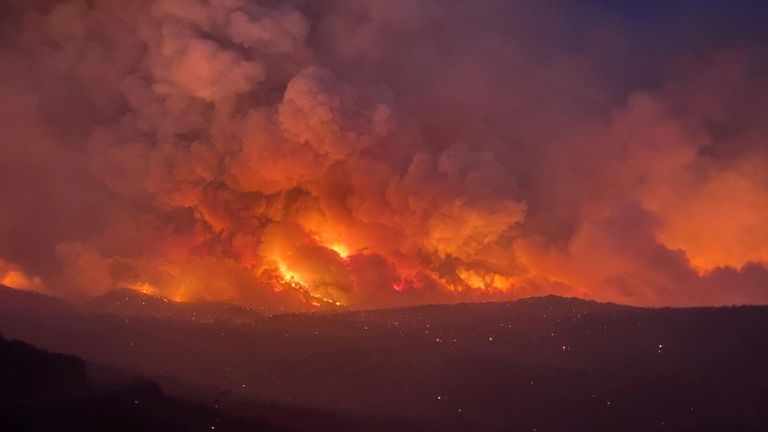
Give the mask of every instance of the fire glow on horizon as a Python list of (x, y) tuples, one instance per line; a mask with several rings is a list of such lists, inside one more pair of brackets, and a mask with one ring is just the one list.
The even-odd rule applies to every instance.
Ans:
[(590, 20), (561, 23), (574, 5), (535, 6), (502, 1), (479, 4), (448, 0), (439, 8), (426, 1), (338, 0), (323, 2), (235, 0), (150, 0), (120, 1), (47, 0), (38, 2), (10, 2), (1, 25), (6, 42), (0, 49), (0, 126), (7, 136), (1, 149), (0, 284), (78, 299), (125, 287), (179, 301), (224, 300), (271, 310), (303, 310), (329, 307), (372, 308), (426, 303), (504, 299), (550, 293), (642, 305), (768, 303), (768, 150), (768, 102), (754, 95), (768, 85), (764, 57), (753, 41), (708, 36), (706, 50), (669, 39), (625, 57), (638, 43), (632, 28), (594, 3)]

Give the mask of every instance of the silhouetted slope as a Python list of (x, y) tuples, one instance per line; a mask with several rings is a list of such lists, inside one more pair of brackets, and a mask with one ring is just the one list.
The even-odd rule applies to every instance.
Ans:
[(45, 352), (18, 341), (9, 342), (0, 337), (0, 431), (79, 431), (208, 431), (213, 430), (236, 431), (262, 431), (275, 430), (260, 421), (241, 419), (223, 414), (214, 409), (167, 398), (155, 383), (139, 383), (108, 391), (96, 391), (89, 384), (86, 377), (84, 362), (78, 358)]
[(88, 302), (84, 306), (89, 310), (97, 313), (112, 314), (128, 317), (149, 317), (215, 323), (245, 323), (259, 320), (264, 318), (262, 315), (252, 310), (225, 303), (215, 302), (197, 302), (193, 303), (177, 302), (164, 297), (146, 294), (130, 289), (121, 289), (106, 293)]
[(45, 398), (54, 398), (62, 395), (66, 396), (84, 393), (88, 390), (84, 361), (74, 357), (44, 352), (22, 342), (16, 341), (9, 342), (0, 337), (0, 400), (27, 400)]
[(0, 304), (4, 310), (16, 310), (20, 312), (26, 311), (37, 316), (49, 314), (54, 315), (66, 311), (75, 309), (72, 304), (33, 291), (19, 290), (0, 285)]
[[(242, 415), (265, 409), (263, 402), (297, 407), (295, 418), (325, 418), (298, 430), (361, 430), (360, 424), (383, 424), (382, 419), (398, 419), (398, 430), (581, 431), (768, 431), (768, 367), (768, 307), (647, 309), (546, 296), (513, 302), (430, 306), (376, 311), (283, 315), (244, 325), (205, 324), (183, 321), (87, 314), (60, 315), (55, 319), (0, 305), (0, 331), (51, 349), (74, 354), (99, 363), (138, 368), (152, 375), (172, 376), (188, 382), (226, 389), (230, 392), (221, 405)], [(354, 419), (334, 428), (321, 429), (341, 419)]]

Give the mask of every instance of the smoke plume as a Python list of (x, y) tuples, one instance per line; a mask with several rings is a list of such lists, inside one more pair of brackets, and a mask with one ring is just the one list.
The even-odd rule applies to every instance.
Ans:
[(360, 0), (305, 1), (301, 0), (3, 0), (0, 4), (0, 282), (77, 300), (119, 288), (139, 289), (180, 300), (227, 300), (272, 311), (335, 307), (368, 308), (425, 303), (499, 299), (553, 293), (643, 305), (766, 303), (768, 299), (768, 109), (764, 32), (740, 19), (755, 14), (747, 5), (725, 14), (683, 8), (644, 26), (659, 38), (653, 43), (609, 2), (458, 1)]

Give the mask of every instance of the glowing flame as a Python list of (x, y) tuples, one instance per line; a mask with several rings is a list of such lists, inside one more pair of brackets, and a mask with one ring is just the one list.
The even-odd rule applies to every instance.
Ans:
[(126, 287), (133, 290), (146, 295), (158, 295), (158, 290), (152, 285), (148, 283), (144, 282), (138, 282), (134, 284), (130, 284)]
[(285, 289), (290, 289), (301, 294), (304, 301), (309, 304), (316, 307), (327, 306), (334, 306), (341, 307), (346, 305), (343, 302), (321, 295), (313, 291), (311, 284), (307, 282), (297, 273), (289, 269), (286, 264), (278, 260), (277, 267), (278, 278), (274, 287), (275, 291), (281, 291)]
[(465, 285), (472, 289), (487, 291), (506, 291), (513, 287), (514, 279), (494, 272), (481, 272), (463, 267), (462, 267), (457, 270), (457, 275)]
[(0, 281), (4, 285), (16, 288), (22, 288), (24, 287), (29, 283), (24, 275), (17, 271), (10, 271), (6, 273)]
[(159, 289), (157, 286), (147, 282), (136, 282), (124, 285), (124, 287), (135, 291), (145, 295), (161, 298), (161, 299), (176, 302), (185, 302), (191, 300), (190, 296), (185, 295), (185, 288), (179, 284), (173, 289)]
[(12, 288), (26, 290), (44, 290), (44, 285), (42, 281), (39, 277), (27, 274), (18, 267), (7, 262), (0, 258), (0, 284)]
[(350, 253), (349, 249), (342, 244), (340, 243), (334, 243), (327, 246), (327, 247), (337, 253), (341, 258), (346, 259), (350, 256)]

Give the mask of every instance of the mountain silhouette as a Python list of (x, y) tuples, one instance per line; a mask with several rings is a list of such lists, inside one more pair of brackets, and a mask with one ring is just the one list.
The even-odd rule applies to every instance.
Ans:
[(212, 430), (235, 431), (277, 431), (265, 423), (252, 419), (240, 419), (223, 414), (212, 407), (199, 406), (167, 397), (156, 383), (138, 382), (112, 389), (97, 388), (89, 382), (83, 360), (73, 357), (41, 351), (23, 342), (6, 340), (0, 336), (0, 423), (3, 431), (105, 431), (208, 431)]
[(247, 323), (208, 323), (151, 317), (125, 317), (110, 313), (100, 313), (24, 293), (7, 292), (0, 300), (0, 332), (55, 351), (74, 354), (91, 362), (139, 371), (169, 389), (163, 376), (211, 390), (207, 398), (218, 398), (220, 410), (236, 417), (256, 416), (278, 426), (299, 431), (411, 430), (416, 431), (665, 431), (768, 431), (768, 342), (768, 308), (758, 306), (714, 308), (640, 308), (551, 296), (507, 302), (423, 306), (384, 310), (278, 315)]
[(238, 323), (255, 321), (265, 318), (260, 314), (250, 309), (236, 306), (231, 304), (218, 302), (179, 302), (160, 296), (147, 294), (128, 288), (109, 292), (93, 299), (84, 305), (87, 309), (95, 312), (112, 314), (129, 317), (148, 317), (205, 322)]

